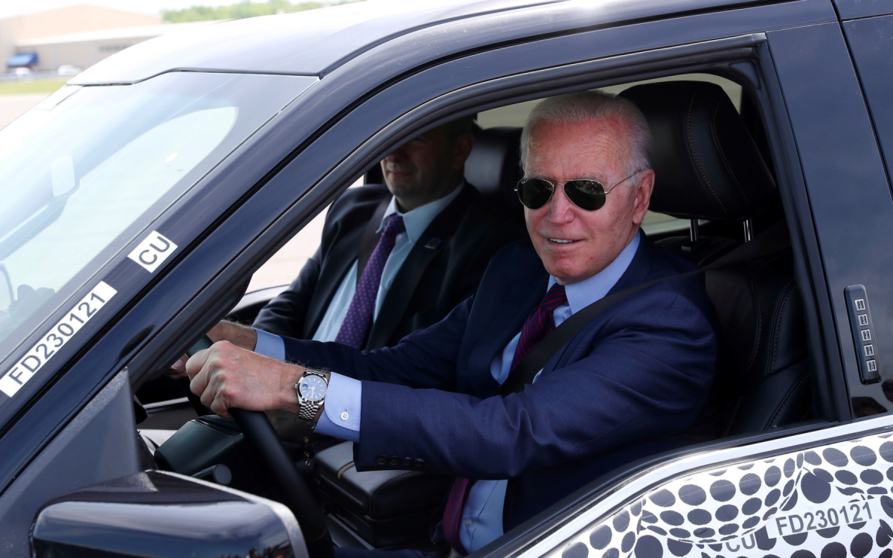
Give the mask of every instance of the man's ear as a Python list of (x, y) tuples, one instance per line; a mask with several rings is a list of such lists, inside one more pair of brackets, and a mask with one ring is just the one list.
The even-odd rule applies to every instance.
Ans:
[(636, 225), (640, 225), (648, 209), (650, 202), (650, 198), (652, 194), (655, 180), (655, 174), (653, 170), (649, 169), (641, 172), (635, 193), (633, 215), (632, 219)]
[(463, 168), (465, 163), (471, 152), (474, 144), (474, 136), (470, 133), (463, 133), (456, 138), (454, 150), (453, 164), (454, 168), (459, 169)]

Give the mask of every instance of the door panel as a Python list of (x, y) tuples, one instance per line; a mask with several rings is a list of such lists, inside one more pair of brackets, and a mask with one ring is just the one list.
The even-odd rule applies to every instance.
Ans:
[[(856, 75), (839, 24), (827, 24), (768, 33), (769, 44), (793, 127), (817, 231), (834, 311), (852, 408), (856, 417), (890, 411), (893, 407), (885, 395), (881, 382), (864, 384), (860, 380), (856, 351), (864, 349), (855, 345), (849, 322), (845, 290), (848, 286), (864, 284), (874, 316), (893, 316), (893, 300), (888, 294), (889, 277), (893, 269), (893, 253), (889, 249), (889, 239), (893, 237), (893, 206), (882, 161)], [(893, 364), (893, 324), (890, 320), (875, 318), (876, 343), (874, 348), (882, 379)]]
[(841, 20), (870, 17), (893, 13), (893, 4), (888, 0), (833, 0)]
[(845, 22), (843, 27), (861, 82), (888, 171), (893, 167), (893, 94), (893, 31), (893, 16), (882, 17)]

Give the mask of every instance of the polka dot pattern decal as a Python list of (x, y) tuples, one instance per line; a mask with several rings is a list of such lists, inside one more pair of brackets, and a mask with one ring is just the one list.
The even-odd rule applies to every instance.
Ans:
[(749, 556), (765, 558), (893, 558), (893, 438), (886, 434), (793, 453), (740, 465), (706, 471), (672, 481), (647, 493), (603, 521), (585, 530), (550, 555), (563, 558), (726, 558)]

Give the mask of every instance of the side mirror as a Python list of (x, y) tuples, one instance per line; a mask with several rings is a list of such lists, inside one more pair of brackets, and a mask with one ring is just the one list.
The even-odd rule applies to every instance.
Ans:
[(165, 558), (179, 556), (211, 557), (242, 556), (250, 558), (273, 557), (308, 557), (304, 539), (292, 513), (282, 504), (173, 473), (150, 471), (99, 484), (65, 495), (46, 504), (39, 512), (32, 527), (31, 538), (33, 557), (44, 558), (61, 556), (150, 557)]

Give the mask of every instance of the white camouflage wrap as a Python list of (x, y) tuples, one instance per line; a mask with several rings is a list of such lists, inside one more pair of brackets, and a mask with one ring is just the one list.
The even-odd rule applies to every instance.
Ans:
[(558, 558), (731, 558), (743, 556), (782, 558), (893, 558), (893, 441), (888, 441), (890, 433), (853, 440), (849, 440), (728, 468), (708, 470), (673, 481), (651, 491), (606, 519), (588, 528), (550, 555)]

